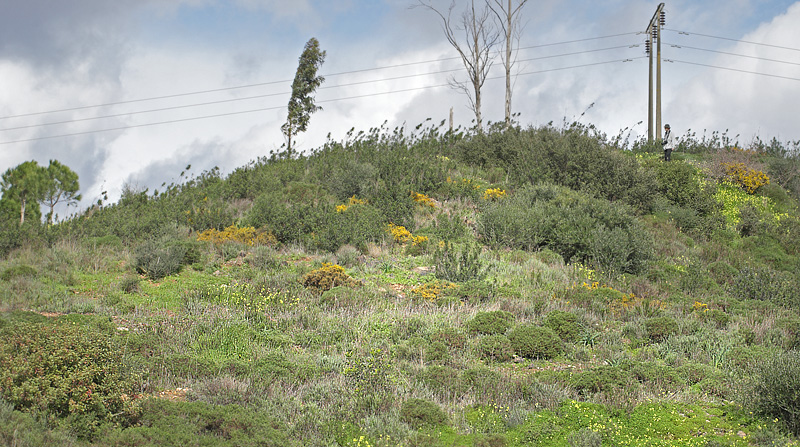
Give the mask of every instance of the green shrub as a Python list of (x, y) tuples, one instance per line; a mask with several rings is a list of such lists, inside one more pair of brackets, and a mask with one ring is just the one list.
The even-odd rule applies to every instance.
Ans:
[(567, 440), (570, 447), (600, 447), (602, 444), (602, 434), (598, 432), (594, 431), (587, 427), (574, 432), (568, 436)]
[(420, 378), (429, 390), (445, 399), (456, 399), (462, 396), (464, 391), (464, 386), (456, 370), (447, 366), (430, 366), (420, 373)]
[(315, 232), (315, 245), (324, 251), (334, 252), (343, 246), (348, 245), (363, 247), (369, 242), (375, 242), (381, 240), (385, 234), (385, 223), (382, 213), (376, 208), (368, 204), (355, 204), (342, 211), (331, 211), (324, 215), (319, 227)]
[(702, 319), (713, 322), (714, 325), (718, 328), (723, 328), (727, 325), (730, 320), (730, 316), (725, 312), (721, 310), (717, 309), (711, 309), (701, 314)]
[(448, 348), (456, 350), (462, 350), (466, 345), (466, 335), (462, 333), (457, 329), (452, 327), (446, 327), (448, 328), (443, 328), (432, 333), (429, 338), (431, 343), (442, 343)]
[(740, 300), (751, 299), (769, 301), (779, 305), (792, 306), (800, 306), (800, 296), (797, 292), (798, 288), (798, 281), (790, 273), (776, 271), (768, 267), (742, 267), (729, 289), (729, 293)]
[(243, 408), (237, 405), (213, 405), (203, 402), (176, 402), (160, 399), (148, 399), (143, 407), (144, 411), (139, 421), (135, 426), (114, 430), (104, 440), (108, 445), (133, 446), (162, 445), (239, 447), (299, 447), (302, 442), (289, 435), (290, 428), (271, 418), (264, 412)]
[(469, 229), (460, 217), (455, 215), (450, 215), (446, 213), (442, 213), (437, 216), (435, 225), (433, 229), (433, 235), (440, 240), (447, 241), (456, 241), (467, 236), (469, 233)]
[(668, 336), (678, 333), (678, 325), (675, 319), (671, 317), (665, 316), (663, 317), (656, 317), (645, 320), (644, 324), (647, 334), (651, 341), (658, 342), (665, 340)]
[(424, 358), (425, 362), (432, 363), (443, 362), (448, 360), (450, 356), (447, 346), (443, 342), (439, 341), (434, 341), (429, 344), (425, 349)]
[(470, 320), (466, 324), (470, 333), (475, 334), (486, 334), (490, 335), (497, 334), (503, 334), (514, 325), (514, 315), (506, 311), (497, 310), (493, 311), (479, 312)]
[(563, 343), (557, 334), (551, 328), (529, 325), (515, 327), (510, 333), (508, 337), (516, 354), (522, 357), (532, 359), (536, 358), (547, 359), (556, 357), (563, 352)]
[(22, 264), (20, 265), (16, 265), (6, 268), (0, 275), (0, 279), (5, 281), (9, 281), (13, 278), (18, 277), (35, 277), (38, 273), (36, 269), (32, 267), (27, 265)]
[(757, 378), (751, 393), (752, 407), (760, 414), (766, 417), (777, 419), (796, 435), (800, 436), (800, 351), (790, 351), (767, 359), (757, 366)]
[(127, 276), (121, 280), (119, 286), (120, 290), (126, 293), (133, 294), (139, 291), (140, 278), (137, 276)]
[(423, 399), (415, 398), (404, 401), (401, 407), (400, 414), (401, 421), (405, 422), (415, 429), (419, 429), (425, 427), (431, 427), (446, 424), (448, 420), (447, 416), (439, 406), (432, 402)]
[(567, 342), (575, 341), (581, 330), (577, 316), (571, 313), (557, 310), (550, 312), (545, 319), (543, 325), (551, 329), (563, 340)]
[(484, 434), (482, 435), (477, 435), (473, 442), (472, 447), (506, 447), (508, 443), (506, 436), (503, 434)]
[(442, 245), (438, 246), (434, 252), (433, 256), (435, 267), (435, 273), (437, 278), (456, 283), (466, 282), (473, 280), (481, 281), (486, 275), (483, 263), (480, 258), (481, 248), (478, 244), (470, 244), (460, 247), (455, 245), (448, 241)]
[(508, 337), (504, 335), (487, 335), (477, 339), (474, 343), (475, 349), (479, 358), (491, 362), (502, 362), (509, 361), (512, 357), (514, 350)]
[(612, 391), (625, 388), (628, 383), (628, 374), (624, 372), (621, 368), (614, 366), (600, 366), (580, 372), (572, 376), (569, 381), (570, 385), (576, 389), (579, 393), (586, 395), (594, 393)]
[(493, 369), (485, 366), (476, 366), (463, 371), (461, 375), (462, 383), (470, 390), (479, 395), (489, 394), (498, 387), (502, 379), (502, 375)]
[(42, 323), (12, 322), (0, 326), (0, 397), (21, 411), (39, 412), (61, 418), (80, 418), (84, 437), (91, 437), (92, 431), (104, 422), (122, 422), (135, 415), (135, 402), (130, 397), (134, 395), (139, 385), (137, 377), (125, 373), (122, 362), (122, 352), (113, 343), (110, 337), (86, 325)]
[[(653, 255), (653, 240), (629, 208), (619, 203), (591, 197), (585, 193), (550, 184), (523, 187), (507, 199), (489, 204), (479, 217), (479, 231), (489, 244), (501, 245), (528, 250), (547, 248), (561, 255), (566, 262), (580, 261), (586, 263), (595, 262), (604, 269), (621, 273), (638, 273)], [(613, 238), (615, 246), (608, 245), (607, 238)]]
[(178, 273), (182, 269), (187, 252), (186, 247), (176, 244), (174, 245), (166, 244), (162, 241), (156, 241), (152, 240), (144, 243), (136, 250), (134, 266), (137, 272), (147, 275), (150, 279), (157, 280)]

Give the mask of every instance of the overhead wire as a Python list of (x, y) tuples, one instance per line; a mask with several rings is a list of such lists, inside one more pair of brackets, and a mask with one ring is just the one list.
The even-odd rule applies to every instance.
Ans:
[(770, 74), (768, 73), (756, 72), (745, 70), (727, 67), (722, 67), (713, 65), (694, 62), (685, 61), (673, 59), (664, 59), (664, 62), (673, 62), (706, 67), (750, 74), (765, 76), (784, 79), (796, 81), (800, 81), (800, 78), (778, 75)]
[[(4, 128), (0, 128), (0, 132), (75, 123), (143, 114), (197, 107), (220, 104), (287, 95), (292, 92), (279, 92), (266, 94), (212, 101), (175, 106), (106, 115), (49, 122)], [(322, 90), (398, 80), (419, 77), (462, 71), (463, 67), (458, 68), (377, 79), (353, 82), (342, 84), (321, 86), (318, 90)], [(526, 62), (605, 51), (637, 47), (638, 43), (631, 45), (624, 45), (588, 50), (544, 56), (518, 60), (516, 62)]]
[(675, 32), (679, 34), (688, 35), (693, 35), (717, 39), (763, 46), (782, 49), (800, 52), (800, 48), (797, 48), (777, 45), (760, 42), (756, 42), (724, 37), (710, 35), (678, 30), (665, 28), (662, 30), (668, 31)]
[[(179, 93), (142, 98), (97, 104), (34, 112), (4, 116), (0, 116), (0, 120), (33, 116), (105, 107), (141, 102), (175, 98), (189, 96), (241, 89), (267, 86), (271, 85), (291, 83), (292, 79), (285, 80), (271, 81), (227, 87)], [(338, 76), (373, 71), (448, 61), (461, 59), (460, 56), (451, 57), (389, 65), (378, 67), (345, 71), (333, 73), (322, 73), (321, 76), (326, 77)], [(638, 34), (633, 32), (601, 36), (522, 47), (517, 50), (523, 50), (581, 42)]]
[[(224, 117), (244, 114), (283, 109), (285, 105), (270, 107), (210, 115), (169, 120), (149, 123), (137, 124), (63, 134), (42, 136), (8, 141), (0, 141), (0, 145), (6, 145), (10, 144), (92, 134), (126, 130), (129, 129), (146, 127), (205, 119)], [(450, 85), (450, 83), (434, 85), (424, 86), (384, 92), (358, 95), (348, 97), (323, 100), (316, 101), (316, 103), (323, 103), (355, 99), (421, 90), (445, 87)], [(530, 75), (563, 70), (621, 62), (629, 62), (633, 60), (645, 58), (645, 56), (640, 57), (621, 59), (563, 67), (519, 73), (518, 76)], [(488, 78), (486, 80), (504, 79), (504, 75)]]
[(685, 48), (700, 51), (710, 52), (715, 53), (734, 56), (753, 59), (766, 61), (793, 65), (800, 66), (800, 63), (781, 60), (760, 57), (722, 51), (689, 46), (678, 44), (665, 42), (662, 44), (669, 45), (675, 48)]

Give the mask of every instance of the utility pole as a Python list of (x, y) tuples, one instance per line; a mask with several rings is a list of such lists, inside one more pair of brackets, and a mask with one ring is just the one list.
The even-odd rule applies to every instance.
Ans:
[[(661, 28), (665, 23), (664, 3), (660, 3), (657, 8), (647, 27), (646, 51), (649, 56), (649, 80), (648, 103), (648, 141), (652, 142), (655, 134), (659, 135), (658, 139), (660, 139), (661, 116)], [(654, 94), (653, 87), (653, 73), (654, 45), (655, 43), (656, 63), (656, 79), (655, 96), (656, 100), (655, 109), (655, 132), (653, 126), (653, 112), (654, 114), (653, 99)]]

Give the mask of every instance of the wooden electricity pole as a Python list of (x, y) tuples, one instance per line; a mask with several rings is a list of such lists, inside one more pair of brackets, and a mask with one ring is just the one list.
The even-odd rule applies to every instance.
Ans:
[[(646, 50), (649, 56), (649, 81), (648, 104), (648, 141), (652, 142), (655, 135), (660, 135), (656, 138), (660, 140), (661, 115), (661, 28), (665, 23), (664, 3), (660, 3), (647, 27), (647, 35)], [(656, 80), (655, 93), (653, 90), (653, 62), (654, 56), (653, 45), (655, 42), (656, 64)], [(655, 131), (653, 127), (653, 115), (654, 111), (653, 102), (654, 92), (656, 97), (655, 112)]]

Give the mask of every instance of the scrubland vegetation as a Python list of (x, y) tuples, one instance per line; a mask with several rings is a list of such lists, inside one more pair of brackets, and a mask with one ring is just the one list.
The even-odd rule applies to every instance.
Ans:
[(726, 135), (684, 135), (671, 163), (661, 161), (661, 147), (608, 136), (578, 125), (488, 129), (487, 133), (447, 132), (434, 126), (357, 133), (297, 158), (263, 157), (222, 177), (217, 169), (187, 177), (158, 191), (127, 189), (117, 204), (99, 204), (59, 224), (19, 223), (19, 211), (3, 214), (0, 245), (0, 441), (12, 446), (433, 446), (792, 446), (800, 434), (800, 158), (797, 143), (731, 141)]

